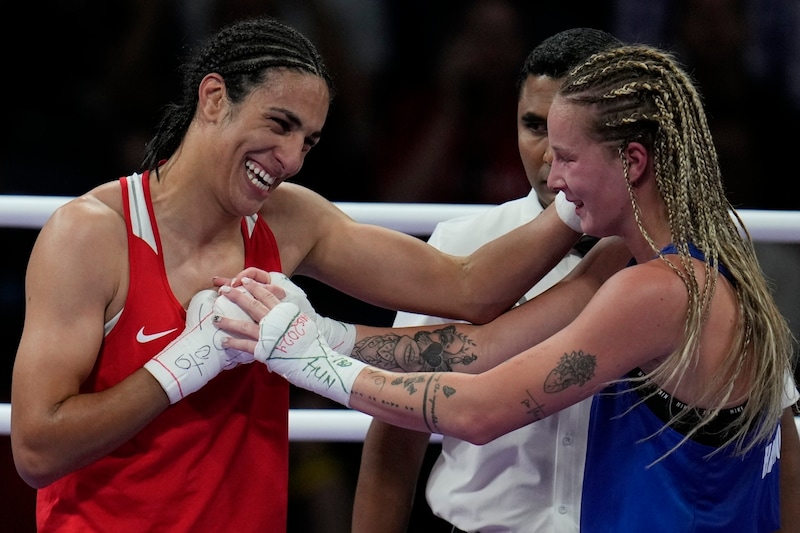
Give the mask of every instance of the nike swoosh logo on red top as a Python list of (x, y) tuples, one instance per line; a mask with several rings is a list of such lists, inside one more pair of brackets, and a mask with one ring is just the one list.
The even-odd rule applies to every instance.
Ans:
[(144, 326), (137, 332), (136, 339), (139, 343), (146, 343), (158, 339), (167, 335), (177, 330), (179, 328), (174, 328), (169, 330), (156, 333), (152, 334), (146, 334), (144, 331)]

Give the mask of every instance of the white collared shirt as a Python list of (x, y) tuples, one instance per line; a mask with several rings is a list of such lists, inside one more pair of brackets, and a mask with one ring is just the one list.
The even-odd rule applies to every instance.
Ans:
[[(540, 421), (523, 427), (482, 446), (476, 446), (452, 437), (442, 437), (442, 451), (430, 474), (425, 495), (434, 514), (465, 531), (479, 530), (483, 533), (578, 532), (582, 485), (591, 397), (582, 402)], [(493, 207), (482, 213), (445, 221), (437, 225), (428, 242), (443, 251), (457, 255), (467, 255), (485, 243), (529, 221), (543, 211), (534, 190), (528, 196)], [(552, 286), (576, 266), (580, 260), (578, 253), (571, 253), (525, 295), (528, 299)], [(395, 326), (434, 324), (453, 321), (407, 313), (397, 313)], [(536, 250), (520, 250), (520, 253), (536, 253)]]

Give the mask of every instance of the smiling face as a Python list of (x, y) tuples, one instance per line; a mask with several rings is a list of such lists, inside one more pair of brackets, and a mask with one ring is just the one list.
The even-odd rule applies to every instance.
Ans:
[(571, 103), (558, 95), (554, 100), (548, 116), (548, 128), (552, 161), (548, 184), (551, 188), (564, 191), (567, 199), (576, 204), (576, 213), (581, 219), (582, 227), (585, 232), (595, 236), (624, 235), (633, 220), (630, 197), (625, 181), (622, 164), (615, 145), (595, 141), (587, 135), (590, 109), (585, 106)]
[(330, 96), (328, 87), (323, 79), (313, 75), (285, 69), (278, 69), (269, 73), (267, 80), (244, 98), (240, 104), (232, 106), (226, 101), (227, 110), (211, 132), (210, 147), (214, 153), (214, 166), (224, 160), (230, 173), (229, 190), (234, 197), (244, 195), (252, 203), (261, 204), (275, 187), (301, 170), (306, 156), (314, 145), (319, 141), (329, 108)]
[(547, 186), (547, 180), (550, 169), (549, 163), (545, 161), (545, 156), (548, 149), (548, 136), (547, 119), (551, 104), (561, 81), (545, 76), (532, 76), (527, 77), (521, 88), (518, 103), (517, 121), (518, 145), (520, 155), (527, 178), (543, 206), (549, 205), (555, 199), (555, 192)]

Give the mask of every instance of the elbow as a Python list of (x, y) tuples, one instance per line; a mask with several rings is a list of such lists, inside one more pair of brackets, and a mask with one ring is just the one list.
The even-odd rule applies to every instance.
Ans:
[(470, 431), (470, 434), (468, 438), (464, 439), (474, 445), (482, 446), (490, 442), (503, 435), (504, 433), (496, 430), (496, 428), (483, 424)]
[(466, 410), (474, 414), (469, 416), (460, 416), (455, 420), (453, 420), (451, 430), (446, 432), (448, 435), (478, 446), (484, 445), (503, 435), (505, 432), (498, 428), (490, 417), (482, 416), (478, 419), (474, 416), (475, 411)]
[(34, 489), (41, 489), (47, 486), (52, 482), (47, 478), (42, 477), (38, 477), (34, 475), (29, 473), (17, 466), (17, 471), (21, 479), (28, 485)]
[(491, 291), (487, 291), (485, 286), (475, 289), (468, 287), (463, 290), (463, 298), (459, 307), (461, 311), (462, 317), (457, 317), (477, 325), (482, 325), (490, 322), (502, 314), (514, 307), (519, 297), (512, 300), (507, 297), (510, 295), (495, 294)]
[(482, 325), (490, 322), (512, 307), (502, 302), (491, 302), (481, 301), (479, 294), (470, 297), (462, 303), (461, 307), (463, 316), (455, 317), (477, 325)]
[(18, 474), (23, 481), (31, 487), (35, 489), (40, 489), (45, 487), (58, 480), (61, 476), (50, 469), (39, 467), (30, 462), (20, 461), (15, 459), (15, 466)]
[(45, 454), (39, 453), (29, 447), (15, 443), (12, 438), (12, 453), (16, 470), (21, 479), (30, 486), (35, 489), (40, 489), (49, 485), (63, 476), (63, 472), (61, 472)]
[(489, 433), (473, 431), (469, 431), (463, 436), (458, 438), (471, 444), (478, 446), (482, 446), (492, 441), (500, 436)]
[(475, 312), (468, 313), (474, 316), (466, 317), (465, 320), (477, 325), (482, 325), (492, 321), (495, 318), (501, 314), (507, 308), (500, 308), (497, 306), (485, 306), (475, 305), (473, 311)]

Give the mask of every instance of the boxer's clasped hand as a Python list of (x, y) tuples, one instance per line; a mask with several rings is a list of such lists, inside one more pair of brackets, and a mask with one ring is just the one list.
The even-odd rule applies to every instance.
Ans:
[(252, 287), (252, 295), (263, 307), (249, 303), (250, 316), (260, 321), (256, 332), (248, 321), (219, 318), (218, 327), (235, 334), (248, 336), (252, 339), (229, 338), (222, 341), (225, 347), (242, 350), (253, 350), (256, 359), (266, 364), (270, 370), (282, 376), (292, 384), (319, 394), (348, 407), (353, 383), (366, 364), (333, 351), (320, 333), (315, 322), (294, 303), (281, 301), (265, 287)]
[(215, 290), (204, 290), (196, 294), (192, 299), (188, 308), (186, 326), (182, 334), (144, 365), (145, 369), (152, 374), (164, 390), (172, 404), (201, 388), (221, 372), (242, 364), (252, 363), (254, 359), (251, 353), (234, 349), (225, 349), (222, 344), (222, 340), (227, 334), (216, 328), (212, 319), (217, 315), (222, 315), (237, 319), (249, 320), (248, 316), (236, 305), (224, 296), (219, 296)]
[(356, 330), (355, 325), (343, 322), (327, 317), (318, 314), (309, 301), (305, 292), (281, 272), (269, 272), (271, 283), (283, 289), (287, 295), (281, 301), (295, 303), (300, 310), (313, 320), (322, 336), (331, 348), (341, 354), (348, 355), (352, 352), (356, 338)]
[(366, 365), (359, 361), (337, 353), (331, 349), (319, 332), (314, 321), (294, 304), (289, 302), (282, 302), (273, 308), (260, 322), (259, 338), (255, 351), (255, 357), (266, 364), (270, 370), (279, 374), (293, 384), (321, 395), (348, 407), (352, 386), (359, 373)]
[[(246, 290), (248, 295), (253, 295), (255, 301), (247, 296), (239, 297), (231, 295), (232, 300), (249, 312), (250, 316), (257, 322), (262, 318), (266, 310), (258, 305), (259, 300), (262, 304), (267, 304), (266, 293), (270, 292), (276, 297), (275, 304), (281, 301), (293, 303), (314, 321), (321, 335), (330, 347), (339, 353), (348, 355), (352, 352), (356, 339), (356, 328), (354, 324), (346, 323), (327, 317), (318, 314), (309, 301), (305, 292), (281, 272), (268, 272), (258, 271), (256, 280), (245, 276), (239, 281)], [(232, 287), (224, 285), (219, 288), (221, 294), (230, 293)]]

